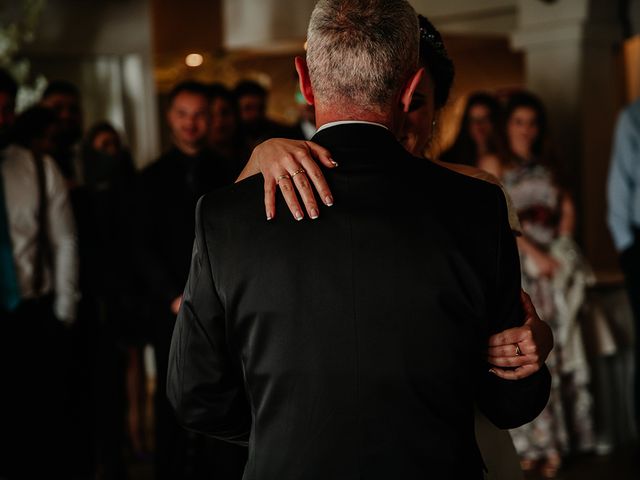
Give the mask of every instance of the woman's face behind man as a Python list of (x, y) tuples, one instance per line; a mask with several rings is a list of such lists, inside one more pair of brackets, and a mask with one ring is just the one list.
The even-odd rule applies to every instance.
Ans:
[(427, 69), (416, 89), (411, 105), (410, 110), (407, 116), (403, 130), (400, 136), (400, 140), (403, 145), (412, 155), (422, 157), (432, 137), (435, 114), (434, 97), (434, 85), (433, 80)]

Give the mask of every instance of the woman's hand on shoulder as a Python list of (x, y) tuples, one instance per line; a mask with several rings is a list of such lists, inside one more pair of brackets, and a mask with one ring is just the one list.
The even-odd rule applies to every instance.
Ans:
[(311, 184), (314, 186), (323, 203), (328, 206), (333, 205), (333, 197), (322, 172), (319, 163), (329, 168), (337, 167), (328, 150), (313, 142), (275, 138), (266, 141), (255, 147), (249, 160), (239, 177), (237, 182), (260, 172), (264, 178), (264, 201), (267, 219), (273, 219), (276, 213), (275, 188), (279, 186), (291, 213), (297, 220), (301, 220), (305, 217), (296, 192), (300, 195), (306, 211), (310, 218), (315, 219), (319, 214), (319, 208)]
[(548, 324), (540, 319), (530, 298), (526, 293), (522, 290), (521, 299), (526, 315), (526, 320), (523, 326), (509, 329), (489, 337), (488, 362), (494, 367), (490, 370), (497, 376), (504, 379), (515, 380), (525, 378), (535, 373), (542, 367), (553, 347), (553, 334)]

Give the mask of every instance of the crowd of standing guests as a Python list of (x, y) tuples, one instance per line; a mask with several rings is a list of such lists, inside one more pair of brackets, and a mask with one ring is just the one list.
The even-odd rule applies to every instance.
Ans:
[[(51, 81), (37, 104), (16, 115), (17, 84), (6, 71), (0, 71), (0, 148), (2, 152), (0, 192), (0, 330), (1, 373), (12, 393), (1, 396), (0, 478), (40, 477), (73, 478), (126, 478), (125, 446), (128, 441), (130, 453), (144, 459), (153, 449), (157, 478), (199, 478), (203, 472), (236, 479), (246, 460), (246, 450), (184, 431), (176, 422), (165, 395), (167, 360), (173, 325), (187, 277), (194, 232), (195, 203), (204, 193), (234, 182), (256, 144), (274, 135), (303, 139), (299, 128), (280, 124), (266, 117), (268, 92), (256, 82), (242, 81), (233, 91), (220, 84), (208, 85), (193, 81), (182, 82), (170, 92), (166, 118), (171, 134), (171, 148), (139, 174), (119, 132), (109, 122), (99, 122), (83, 133), (81, 94), (75, 85), (65, 81)], [(150, 343), (154, 346), (156, 377), (152, 441), (145, 438), (146, 390), (143, 346)]]
[[(157, 385), (154, 401), (154, 441), (156, 478), (200, 478), (204, 472), (216, 478), (240, 478), (247, 450), (181, 429), (165, 396), (169, 345), (188, 272), (194, 233), (194, 211), (198, 198), (208, 191), (234, 183), (256, 145), (270, 137), (309, 139), (313, 133), (313, 111), (302, 101), (300, 123), (290, 128), (266, 117), (268, 92), (256, 82), (242, 81), (233, 91), (220, 84), (208, 85), (190, 81), (179, 84), (170, 92), (166, 117), (171, 133), (171, 148), (139, 174), (117, 130), (107, 122), (99, 122), (83, 134), (81, 96), (75, 85), (61, 81), (51, 82), (38, 105), (14, 116), (17, 86), (7, 73), (0, 71), (0, 145), (2, 149), (0, 193), (0, 255), (2, 275), (0, 368), (17, 395), (1, 395), (0, 416), (7, 427), (0, 436), (0, 476), (61, 472), (69, 478), (87, 478), (98, 470), (102, 478), (126, 478), (123, 447), (127, 439), (132, 453), (144, 457), (151, 448), (145, 439), (143, 423), (145, 398), (142, 346), (150, 342), (154, 347)], [(574, 203), (550, 145), (545, 110), (539, 99), (528, 92), (514, 92), (503, 103), (488, 92), (469, 95), (457, 138), (439, 160), (478, 167), (499, 178), (509, 195), (521, 226), (518, 242), (522, 263), (522, 281), (539, 313), (554, 331), (556, 345), (547, 362), (554, 379), (549, 405), (535, 421), (511, 432), (524, 470), (540, 467), (546, 477), (554, 477), (568, 451), (589, 451), (594, 445), (588, 369), (577, 323), (586, 288), (593, 277), (572, 237), (575, 229)], [(32, 462), (35, 450), (43, 461)]]

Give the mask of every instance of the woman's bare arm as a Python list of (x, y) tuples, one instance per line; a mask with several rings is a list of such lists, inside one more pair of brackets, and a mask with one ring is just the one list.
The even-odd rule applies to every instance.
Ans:
[(309, 217), (313, 219), (318, 218), (319, 210), (315, 196), (311, 187), (312, 183), (324, 204), (330, 207), (333, 203), (333, 198), (318, 162), (328, 168), (337, 168), (337, 163), (332, 159), (329, 151), (314, 142), (275, 138), (263, 142), (254, 149), (248, 162), (236, 182), (261, 172), (264, 178), (264, 187), (265, 193), (264, 200), (267, 220), (274, 218), (276, 213), (275, 202), (276, 186), (279, 186), (286, 202), (294, 218), (301, 220), (305, 217), (295, 190), (299, 193)]
[(559, 236), (573, 236), (574, 232), (575, 232), (576, 216), (574, 203), (571, 197), (568, 193), (564, 192), (562, 197), (561, 206), (561, 215), (559, 225)]

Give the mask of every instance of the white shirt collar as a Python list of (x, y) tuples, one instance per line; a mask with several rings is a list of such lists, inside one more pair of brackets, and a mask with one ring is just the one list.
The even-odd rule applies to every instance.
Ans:
[(359, 120), (345, 120), (341, 121), (337, 121), (326, 123), (319, 127), (316, 133), (328, 128), (340, 125), (351, 124), (365, 124), (374, 125), (390, 130), (386, 126), (379, 123)]

